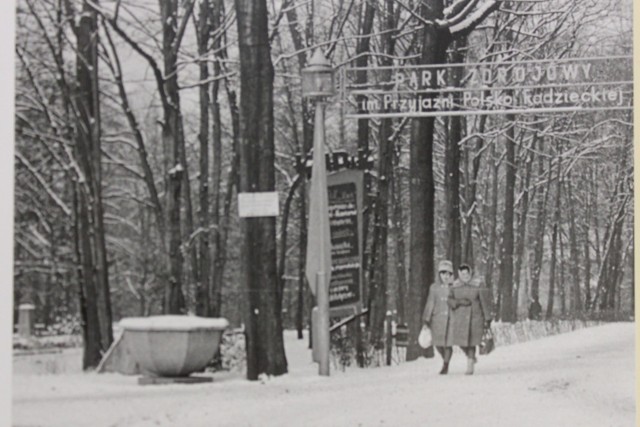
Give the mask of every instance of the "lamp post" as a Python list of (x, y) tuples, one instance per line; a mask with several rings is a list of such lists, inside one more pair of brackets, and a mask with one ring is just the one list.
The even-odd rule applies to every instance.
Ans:
[(309, 62), (309, 66), (302, 70), (302, 91), (303, 97), (312, 99), (315, 103), (314, 138), (312, 171), (311, 175), (307, 251), (305, 271), (308, 282), (317, 299), (317, 305), (312, 316), (312, 332), (313, 360), (319, 363), (319, 375), (329, 376), (329, 353), (330, 343), (329, 320), (329, 285), (331, 273), (331, 247), (328, 208), (328, 196), (324, 149), (324, 116), (325, 100), (333, 94), (333, 68), (320, 49), (317, 49)]

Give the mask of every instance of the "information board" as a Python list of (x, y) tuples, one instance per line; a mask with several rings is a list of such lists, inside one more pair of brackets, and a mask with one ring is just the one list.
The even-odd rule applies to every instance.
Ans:
[(332, 251), (332, 270), (329, 288), (329, 304), (333, 317), (344, 311), (344, 314), (358, 312), (362, 309), (362, 258), (363, 254), (362, 235), (362, 210), (363, 172), (359, 170), (344, 170), (328, 175), (328, 187), (329, 215)]

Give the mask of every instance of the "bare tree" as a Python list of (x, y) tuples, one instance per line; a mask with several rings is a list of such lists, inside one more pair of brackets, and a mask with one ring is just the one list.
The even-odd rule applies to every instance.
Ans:
[[(428, 287), (434, 277), (434, 202), (433, 157), (434, 119), (429, 117), (412, 120), (412, 141), (410, 151), (411, 236), (409, 294), (409, 304), (407, 308), (408, 322), (410, 330), (410, 340), (407, 356), (408, 361), (416, 359), (422, 352), (417, 343), (417, 339), (421, 325), (420, 317), (428, 295)], [(444, 16), (444, 5), (442, 0), (428, 0), (422, 3), (418, 18), (423, 26), (422, 30), (418, 63), (423, 64), (444, 64), (446, 59), (446, 49), (455, 38), (465, 37), (481, 22), (498, 7), (499, 2), (487, 1), (479, 5), (477, 1), (460, 1), (446, 11), (448, 15)], [(440, 25), (433, 25), (436, 21)]]
[[(390, 197), (393, 182), (395, 149), (395, 137), (392, 131), (393, 120), (389, 119), (383, 119), (380, 125), (379, 132), (378, 157), (378, 181), (373, 224), (373, 246), (377, 249), (371, 253), (376, 255), (371, 259), (373, 271), (369, 285), (369, 302), (370, 312), (369, 316), (370, 338), (370, 343), (375, 346), (380, 344), (384, 336), (384, 323), (387, 311), (388, 277), (388, 233)], [(393, 0), (386, 0), (384, 14), (380, 15), (385, 17), (384, 24), (385, 35), (383, 36), (384, 56), (380, 65), (387, 66), (391, 64), (391, 59), (395, 53), (395, 43), (391, 31), (396, 27)]]
[[(273, 68), (268, 40), (268, 25), (266, 1), (236, 0), (236, 6), (240, 63), (240, 83), (241, 87), (240, 110), (241, 125), (240, 154), (240, 192), (273, 191), (275, 187), (274, 164), (273, 105)], [(288, 372), (282, 336), (281, 303), (278, 292), (276, 259), (275, 218), (263, 217), (259, 218), (246, 218), (241, 221), (243, 240), (242, 244), (241, 275), (248, 301), (245, 315), (247, 364), (247, 379), (256, 380), (260, 374), (279, 375)]]
[(199, 5), (199, 14), (197, 22), (197, 33), (198, 53), (200, 58), (199, 69), (199, 76), (201, 83), (199, 87), (199, 96), (200, 118), (198, 139), (200, 147), (199, 156), (200, 163), (199, 180), (199, 231), (200, 236), (198, 252), (199, 270), (196, 283), (196, 315), (209, 315), (210, 307), (210, 265), (211, 261), (209, 223), (210, 223), (209, 206), (209, 120), (210, 113), (209, 108), (210, 101), (209, 94), (209, 67), (205, 59), (207, 54), (211, 31), (209, 0), (202, 0)]
[[(159, 1), (162, 29), (162, 44), (163, 70), (150, 53), (145, 51), (143, 47), (121, 28), (118, 22), (120, 2), (116, 4), (114, 12), (110, 15), (96, 8), (109, 24), (130, 47), (145, 59), (153, 71), (161, 101), (164, 116), (161, 123), (163, 145), (168, 151), (170, 161), (167, 173), (166, 204), (167, 220), (169, 277), (165, 288), (164, 309), (166, 313), (184, 313), (186, 309), (182, 287), (183, 265), (181, 222), (181, 199), (184, 191), (187, 208), (187, 221), (190, 213), (190, 191), (188, 187), (183, 189), (183, 185), (187, 171), (179, 92), (177, 59), (182, 39), (195, 3), (191, 1), (186, 2), (184, 12), (180, 20), (178, 14), (178, 0)], [(187, 224), (187, 231), (192, 230), (193, 224)]]

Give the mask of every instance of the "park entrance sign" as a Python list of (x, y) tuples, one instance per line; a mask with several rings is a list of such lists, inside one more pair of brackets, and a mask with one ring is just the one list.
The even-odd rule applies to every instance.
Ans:
[[(462, 115), (529, 114), (628, 110), (632, 108), (633, 87), (632, 56), (611, 56), (607, 57), (577, 58), (423, 65), (410, 65), (378, 67), (344, 67), (340, 69), (338, 85), (346, 117), (357, 118), (425, 117)], [(366, 83), (359, 83), (358, 75), (366, 72)]]

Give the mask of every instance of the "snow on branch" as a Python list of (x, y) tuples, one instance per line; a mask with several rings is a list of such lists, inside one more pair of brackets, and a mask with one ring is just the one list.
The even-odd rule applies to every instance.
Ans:
[(184, 171), (182, 164), (178, 163), (176, 165), (167, 172), (169, 176), (172, 176), (180, 173)]
[(462, 21), (473, 9), (477, 4), (479, 0), (460, 0), (453, 3), (450, 7), (446, 8), (443, 12), (447, 25), (447, 27), (454, 25)]
[(67, 216), (71, 216), (72, 212), (71, 210), (62, 200), (50, 187), (44, 178), (39, 174), (37, 170), (20, 152), (16, 150), (15, 152), (15, 156), (25, 167), (34, 178), (35, 178), (45, 191), (56, 204)]
[(450, 17), (456, 15), (469, 4), (471, 0), (455, 0), (452, 4), (444, 8), (443, 12), (443, 16), (446, 17)]
[(492, 12), (497, 9), (500, 3), (499, 1), (492, 0), (484, 3), (476, 9), (468, 14), (462, 21), (450, 27), (450, 32), (454, 35), (458, 33), (469, 32), (473, 30), (482, 20)]
[(446, 29), (448, 28), (452, 35), (456, 35), (470, 32), (487, 16), (492, 12), (497, 9), (501, 1), (499, 0), (486, 0), (481, 2), (481, 0), (458, 0), (444, 10), (444, 18), (436, 20), (436, 25), (440, 28)]

